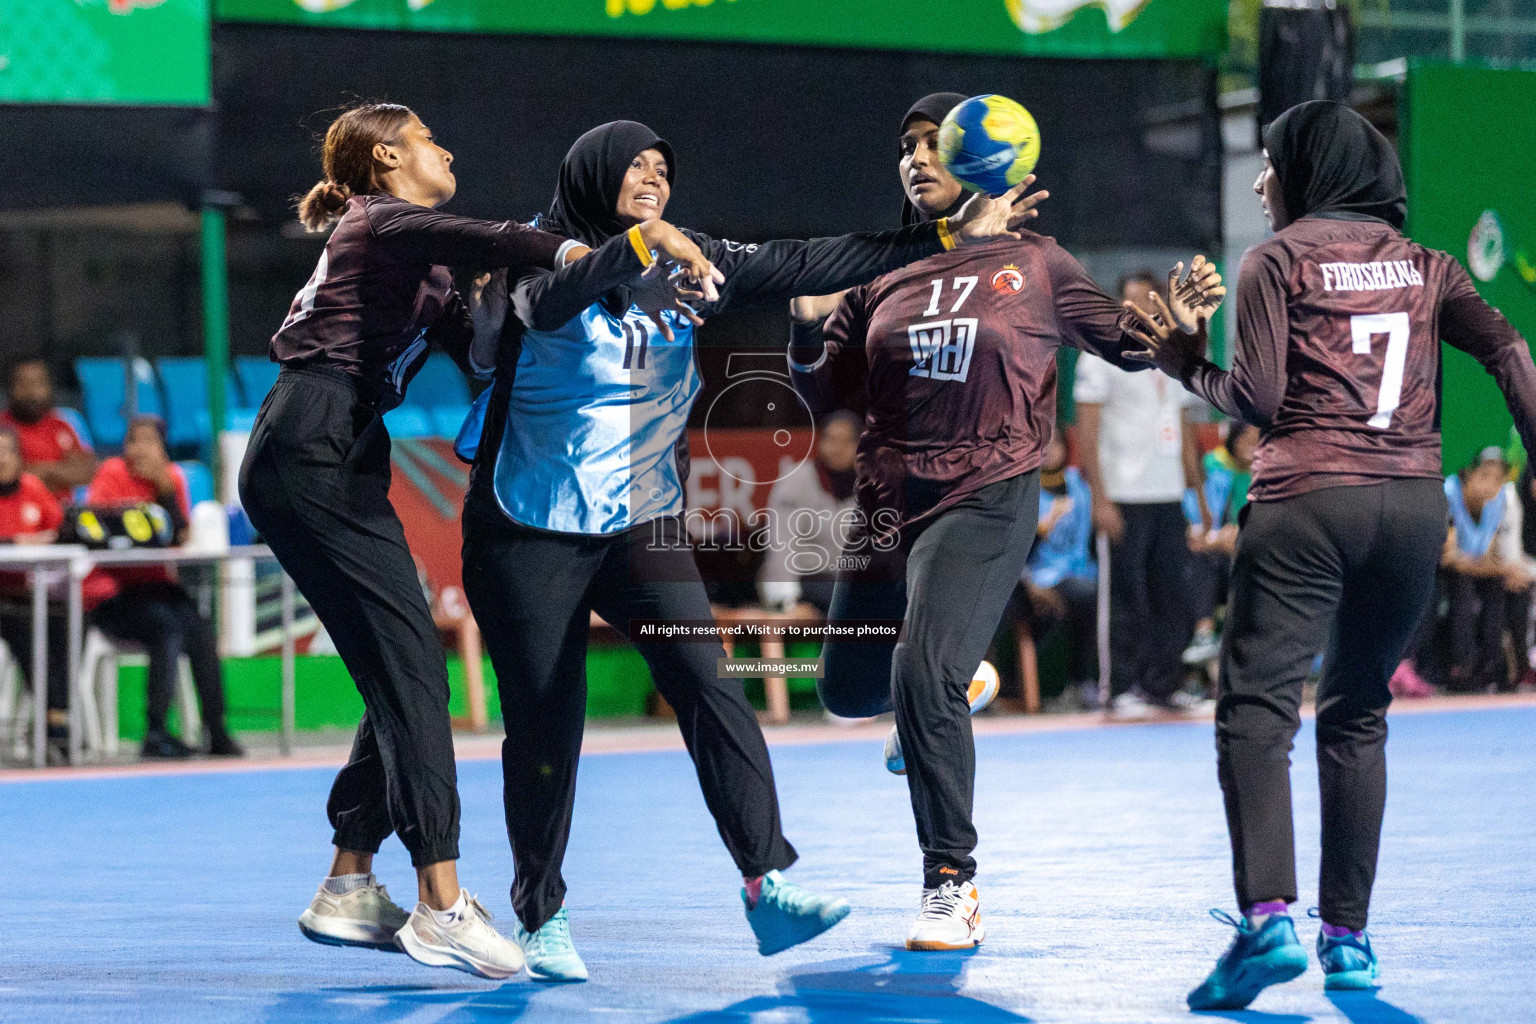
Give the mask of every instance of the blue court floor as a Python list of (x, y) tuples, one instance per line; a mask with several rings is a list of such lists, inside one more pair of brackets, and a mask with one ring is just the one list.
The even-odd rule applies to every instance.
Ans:
[[(976, 954), (910, 954), (899, 948), (919, 897), (919, 866), (904, 781), (885, 774), (874, 740), (774, 748), (787, 832), (803, 856), (792, 876), (805, 885), (846, 895), (855, 912), (828, 936), (769, 960), (754, 953), (733, 875), (681, 751), (598, 755), (585, 760), (567, 874), (573, 934), (592, 971), (590, 984), (555, 988), (515, 980), (502, 985), (416, 965), (403, 956), (319, 947), (303, 940), (294, 924), (329, 862), (323, 809), (329, 768), (0, 783), (0, 1022), (378, 1022), (466, 1024), (479, 1021), (728, 1022), (787, 1024), (1191, 1021), (1182, 999), (1226, 945), (1230, 932), (1206, 917), (1207, 907), (1231, 905), (1227, 851), (1208, 722), (982, 736), (978, 741), (981, 888), (990, 941)], [(1536, 834), (1536, 708), (1401, 715), (1392, 721), (1390, 802), (1372, 928), (1385, 972), (1378, 994), (1325, 998), (1317, 969), (1260, 997), (1251, 1012), (1200, 1016), (1290, 1024), (1337, 1022), (1495, 1024), (1535, 1020), (1536, 917), (1531, 911)], [(499, 917), (509, 917), (510, 860), (502, 823), (498, 762), (461, 763), (464, 828), (462, 878)], [(1310, 947), (1316, 926), (1302, 915), (1316, 898), (1317, 806), (1309, 723), (1295, 753), (1302, 938)], [(377, 867), (402, 904), (415, 895), (407, 858), (392, 842)]]

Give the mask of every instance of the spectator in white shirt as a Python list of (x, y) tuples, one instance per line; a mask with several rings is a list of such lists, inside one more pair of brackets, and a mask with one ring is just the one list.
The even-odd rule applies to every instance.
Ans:
[[(1187, 522), (1181, 504), (1187, 486), (1197, 491), (1204, 526), (1211, 524), (1203, 499), (1203, 470), (1188, 413), (1199, 401), (1163, 374), (1124, 371), (1086, 353), (1077, 360), (1075, 390), (1081, 468), (1093, 494), (1093, 524), (1099, 535), (1101, 587), (1107, 575), (1109, 614), (1099, 616), (1101, 685), (1118, 717), (1142, 717), (1158, 707), (1176, 711), (1192, 710), (1199, 701), (1180, 689), (1183, 676), (1182, 652), (1192, 633), (1193, 622), (1186, 584), (1190, 555), (1186, 541)], [(1140, 273), (1121, 280), (1121, 297), (1147, 309), (1158, 282), (1150, 273)]]

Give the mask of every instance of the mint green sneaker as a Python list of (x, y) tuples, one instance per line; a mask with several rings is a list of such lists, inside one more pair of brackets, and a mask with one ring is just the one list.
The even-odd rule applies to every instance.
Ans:
[(1246, 1008), (1264, 988), (1291, 980), (1305, 972), (1308, 961), (1306, 952), (1297, 939), (1291, 917), (1285, 914), (1272, 914), (1257, 928), (1250, 926), (1247, 920), (1213, 909), (1210, 914), (1218, 920), (1233, 927), (1238, 932), (1205, 981), (1188, 995), (1187, 1004), (1191, 1010), (1236, 1010)]
[(809, 940), (834, 926), (848, 915), (851, 908), (845, 900), (816, 895), (783, 878), (776, 869), (764, 875), (760, 896), (755, 906), (750, 905), (745, 887), (740, 890), (747, 918), (758, 940), (760, 955), (770, 956)]
[(1330, 937), (1320, 930), (1317, 941), (1317, 956), (1324, 972), (1324, 989), (1329, 990), (1363, 990), (1377, 987), (1380, 976), (1379, 962), (1366, 932), (1362, 931), (1338, 937)]
[(535, 932), (529, 933), (515, 917), (511, 936), (523, 952), (527, 974), (530, 980), (544, 982), (583, 982), (588, 980), (588, 971), (570, 939), (568, 911), (563, 907)]

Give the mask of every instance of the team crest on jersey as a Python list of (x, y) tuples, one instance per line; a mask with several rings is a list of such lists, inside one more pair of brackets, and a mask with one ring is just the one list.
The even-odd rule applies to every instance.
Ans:
[(1016, 294), (1023, 290), (1026, 280), (1024, 275), (1015, 264), (1007, 264), (995, 273), (991, 279), (991, 287), (997, 292), (1003, 294)]
[(21, 506), (21, 518), (23, 526), (29, 528), (39, 526), (42, 517), (40, 508), (36, 505), (32, 503), (28, 503)]

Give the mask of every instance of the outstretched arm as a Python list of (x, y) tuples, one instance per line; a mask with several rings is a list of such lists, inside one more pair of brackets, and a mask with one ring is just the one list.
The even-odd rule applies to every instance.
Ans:
[(1285, 392), (1289, 329), (1284, 272), (1269, 254), (1254, 253), (1245, 261), (1240, 273), (1237, 304), (1238, 330), (1230, 373), (1205, 359), (1206, 321), (1202, 315), (1195, 336), (1170, 327), (1175, 317), (1156, 295), (1157, 309), (1151, 312), (1128, 309), (1139, 322), (1136, 335), (1149, 350), (1147, 357), (1166, 373), (1180, 380), (1186, 388), (1231, 418), (1266, 427), (1277, 413)]
[(696, 235), (711, 260), (725, 273), (728, 280), (710, 314), (735, 306), (774, 303), (797, 296), (819, 296), (856, 286), (923, 258), (960, 246), (980, 244), (1002, 238), (1019, 238), (1017, 229), (1038, 214), (1035, 207), (1050, 195), (1046, 191), (1024, 195), (1035, 179), (1031, 176), (999, 197), (974, 196), (952, 217), (884, 232), (852, 234), (806, 241), (786, 239), (750, 245)]
[(553, 272), (535, 272), (523, 276), (513, 294), (513, 310), (524, 324), (536, 330), (554, 330), (618, 288), (636, 283), (640, 276), (658, 263), (657, 249), (666, 262), (678, 264), (689, 278), (698, 283), (703, 297), (718, 297), (717, 285), (724, 279), (692, 239), (664, 221), (651, 221), (607, 240), (598, 248)]
[(492, 221), (456, 216), (403, 201), (371, 203), (368, 209), (369, 222), (375, 237), (403, 259), (440, 265), (486, 269), (535, 267), (547, 269), (557, 266), (557, 259), (576, 244), (561, 237), (512, 221)]

